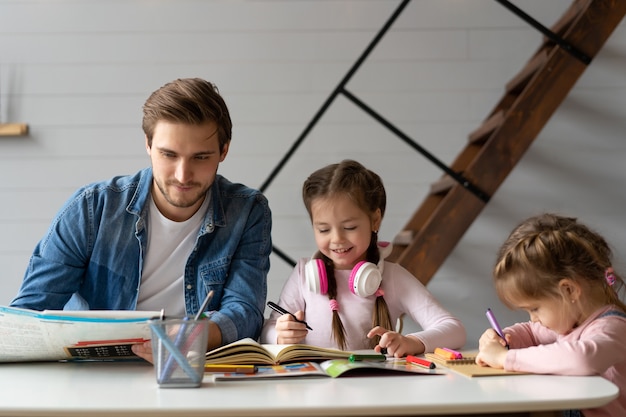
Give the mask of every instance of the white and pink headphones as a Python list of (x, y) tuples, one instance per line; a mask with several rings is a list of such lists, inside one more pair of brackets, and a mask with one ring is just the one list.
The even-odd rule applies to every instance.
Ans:
[[(392, 245), (388, 242), (379, 242), (378, 246), (380, 254), (380, 259), (377, 265), (370, 262), (362, 261), (356, 264), (350, 273), (349, 284), (351, 292), (361, 297), (367, 297), (376, 293), (380, 287), (381, 283), (385, 257), (391, 253)], [(305, 265), (305, 279), (309, 290), (317, 294), (327, 294), (328, 290), (328, 283), (326, 271), (323, 261), (312, 257)]]

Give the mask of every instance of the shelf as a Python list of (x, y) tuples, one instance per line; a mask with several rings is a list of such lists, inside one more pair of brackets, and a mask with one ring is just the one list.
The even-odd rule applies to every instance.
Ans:
[(5, 136), (26, 136), (28, 133), (28, 125), (21, 123), (0, 123), (0, 137)]

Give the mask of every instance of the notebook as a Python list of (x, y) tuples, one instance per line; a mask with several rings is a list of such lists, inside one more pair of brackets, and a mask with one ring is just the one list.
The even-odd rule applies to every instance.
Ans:
[(494, 376), (505, 375), (516, 375), (529, 374), (525, 372), (507, 371), (503, 369), (487, 367), (482, 366), (475, 363), (477, 351), (469, 351), (467, 352), (461, 352), (464, 358), (460, 359), (450, 359), (431, 353), (426, 353), (425, 357), (429, 360), (436, 363), (438, 366), (442, 366), (453, 371), (468, 377)]

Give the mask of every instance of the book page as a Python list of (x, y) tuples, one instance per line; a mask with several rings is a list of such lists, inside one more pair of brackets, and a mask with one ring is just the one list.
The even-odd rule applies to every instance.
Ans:
[(363, 376), (416, 374), (429, 375), (442, 375), (446, 372), (438, 369), (430, 369), (417, 365), (407, 363), (405, 359), (389, 358), (385, 361), (380, 362), (366, 361), (351, 361), (344, 359), (334, 359), (321, 362), (320, 365), (328, 375), (335, 378), (348, 374), (353, 374)]
[(254, 364), (275, 365), (287, 362), (319, 360), (338, 358), (348, 358), (351, 352), (302, 344), (261, 344), (250, 338), (246, 338), (215, 349), (207, 353), (206, 357), (207, 363), (220, 364)]
[(314, 362), (295, 362), (290, 364), (268, 365), (259, 365), (255, 373), (246, 374), (242, 373), (221, 373), (215, 374), (215, 380), (233, 380), (246, 379), (269, 378), (298, 377), (329, 377), (320, 366), (320, 365)]
[(273, 365), (275, 361), (275, 356), (261, 345), (261, 344), (250, 338), (245, 338), (226, 345), (222, 346), (210, 351), (206, 355), (206, 362), (216, 364), (264, 364)]
[(344, 359), (332, 359), (320, 362), (294, 362), (286, 364), (272, 365), (262, 365), (257, 367), (257, 372), (248, 374), (240, 373), (215, 373), (215, 380), (233, 380), (267, 378), (296, 377), (331, 377), (336, 378), (342, 376), (356, 375), (363, 376), (402, 375), (422, 374), (427, 375), (446, 375), (445, 370), (429, 369), (408, 363), (403, 359), (389, 358), (383, 362), (359, 361), (354, 362)]
[(0, 306), (0, 362), (41, 361), (50, 361), (72, 359), (96, 359), (129, 357), (138, 358), (129, 349), (129, 345), (146, 341), (152, 337), (147, 319), (118, 320), (82, 318), (71, 316), (48, 316), (37, 311)]
[(348, 358), (353, 352), (339, 350), (337, 349), (325, 348), (317, 346), (302, 344), (289, 344), (285, 345), (275, 344), (265, 344), (262, 346), (276, 358), (276, 362), (279, 363), (294, 361), (317, 360), (337, 358)]
[(164, 317), (164, 311), (148, 311), (126, 310), (83, 310), (79, 311), (65, 310), (44, 310), (39, 314), (43, 318), (66, 317), (70, 319), (79, 319), (83, 318), (88, 319), (94, 319), (101, 321), (135, 319), (145, 320), (148, 319), (160, 319)]

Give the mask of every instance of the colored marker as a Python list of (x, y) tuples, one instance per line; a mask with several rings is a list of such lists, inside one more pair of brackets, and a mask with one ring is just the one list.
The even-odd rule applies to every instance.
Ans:
[[(491, 326), (502, 339), (506, 341), (503, 331), (490, 308), (488, 308), (486, 312), (486, 315), (491, 325)], [(509, 349), (509, 346), (507, 342), (506, 344), (506, 348)]]
[(433, 362), (411, 355), (407, 355), (406, 360), (407, 362), (425, 367), (431, 369), (432, 369), (436, 368), (436, 364)]
[(463, 359), (463, 357), (462, 353), (449, 348), (443, 347), (442, 349), (452, 354), (452, 356), (453, 354), (455, 359)]
[(274, 303), (270, 301), (268, 302), (267, 303), (268, 307), (277, 312), (283, 314), (288, 314), (292, 316), (297, 322), (302, 323), (305, 325), (308, 330), (314, 330), (305, 322), (307, 321), (298, 320), (294, 314), (286, 310), (275, 303)]
[(386, 356), (382, 354), (351, 354), (349, 357), (349, 361), (353, 362), (358, 361), (386, 361)]
[(237, 365), (215, 364), (204, 364), (205, 372), (220, 373), (234, 373), (253, 374), (257, 372), (258, 368), (254, 365)]
[(437, 347), (436, 349), (435, 347), (434, 353), (439, 356), (448, 360), (462, 359), (462, 354), (459, 352), (454, 351), (446, 348), (441, 348)]

